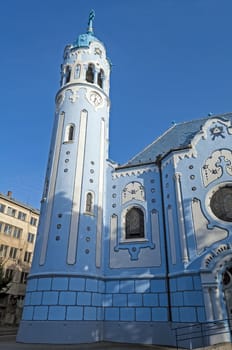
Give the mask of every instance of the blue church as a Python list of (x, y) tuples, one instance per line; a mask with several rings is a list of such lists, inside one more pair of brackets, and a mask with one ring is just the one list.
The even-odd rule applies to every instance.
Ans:
[(110, 161), (108, 156), (110, 99), (109, 94), (111, 65), (102, 42), (97, 39), (93, 30), (94, 12), (90, 12), (87, 33), (79, 35), (76, 41), (65, 48), (61, 74), (61, 84), (55, 99), (55, 118), (41, 207), (41, 213), (35, 252), (27, 287), (23, 314), (17, 338), (18, 342), (67, 344), (78, 343), (91, 343), (103, 341), (154, 344), (173, 346), (180, 344), (189, 349), (213, 344), (231, 342), (232, 280), (232, 113), (210, 116), (201, 119), (173, 125), (165, 133), (123, 165)]

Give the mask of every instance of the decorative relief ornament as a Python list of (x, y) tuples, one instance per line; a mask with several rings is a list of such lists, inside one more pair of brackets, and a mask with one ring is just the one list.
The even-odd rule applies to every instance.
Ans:
[(216, 140), (214, 139), (218, 137), (225, 138), (225, 136), (223, 134), (226, 132), (222, 129), (224, 129), (223, 126), (220, 126), (216, 125), (210, 129), (211, 134), (212, 138), (212, 140)]
[(76, 101), (77, 97), (76, 92), (72, 90), (69, 89), (68, 91), (72, 92), (71, 93), (69, 97), (69, 100), (73, 103)]
[(90, 103), (97, 108), (101, 107), (103, 103), (103, 97), (102, 99), (101, 95), (94, 91), (89, 92), (91, 93), (87, 93), (87, 97)]
[(102, 56), (102, 50), (100, 48), (96, 47), (94, 52), (95, 54), (100, 56), (101, 58)]
[(223, 150), (218, 150), (212, 153), (212, 154), (206, 161), (203, 167), (202, 168), (202, 173), (204, 186), (206, 187), (211, 183), (219, 178), (223, 175), (224, 168), (228, 175), (232, 176), (232, 153), (230, 150), (226, 149), (221, 149)]
[(145, 199), (145, 195), (144, 188), (140, 182), (131, 182), (125, 187), (124, 188), (122, 194), (122, 204), (134, 199), (135, 200), (144, 201)]

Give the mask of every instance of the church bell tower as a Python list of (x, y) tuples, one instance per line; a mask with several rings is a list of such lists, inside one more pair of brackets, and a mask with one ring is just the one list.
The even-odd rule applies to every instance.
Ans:
[[(110, 63), (107, 58), (104, 45), (95, 37), (93, 27), (94, 11), (90, 11), (87, 32), (79, 36), (73, 44), (66, 46), (61, 71), (60, 87), (56, 96), (56, 111), (43, 195), (41, 205), (41, 214), (37, 240), (31, 272), (29, 277), (22, 320), (18, 336), (18, 341), (29, 342), (52, 342), (52, 333), (56, 331), (56, 342), (67, 342), (67, 337), (72, 338), (72, 330), (68, 327), (67, 336), (64, 332), (64, 322), (74, 321), (88, 321), (89, 326), (85, 340), (86, 328), (83, 322), (83, 327), (79, 325), (78, 336), (79, 341), (82, 336), (85, 342), (93, 328), (96, 335), (98, 326), (92, 325), (89, 321), (96, 321), (101, 319), (101, 309), (90, 305), (90, 292), (95, 292), (99, 299), (102, 288), (101, 276), (103, 269), (103, 254), (102, 247), (104, 223), (103, 218), (103, 209), (105, 202), (106, 162), (108, 155), (108, 131), (110, 102), (109, 96)], [(97, 336), (93, 335), (94, 341)], [(60, 330), (61, 334), (57, 337)]]

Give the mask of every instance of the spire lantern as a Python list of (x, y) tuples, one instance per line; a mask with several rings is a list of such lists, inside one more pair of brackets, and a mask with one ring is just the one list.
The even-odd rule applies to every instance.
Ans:
[(99, 41), (94, 35), (93, 25), (93, 21), (95, 17), (95, 11), (92, 9), (90, 12), (88, 22), (87, 32), (84, 34), (79, 35), (75, 42), (74, 41), (73, 46), (74, 48), (85, 47), (89, 47), (90, 43), (94, 41)]

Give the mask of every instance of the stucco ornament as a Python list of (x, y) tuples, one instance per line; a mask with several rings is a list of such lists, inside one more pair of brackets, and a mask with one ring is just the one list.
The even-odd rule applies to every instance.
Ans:
[(96, 108), (102, 107), (103, 103), (103, 99), (101, 95), (94, 91), (92, 91), (87, 93), (87, 98), (90, 103)]
[(207, 187), (209, 184), (218, 179), (223, 175), (223, 170), (225, 170), (226, 171), (228, 175), (232, 176), (232, 153), (230, 150), (226, 149), (221, 149), (223, 150), (218, 150), (212, 153), (210, 157), (205, 161), (205, 163), (202, 168), (202, 173), (204, 186)]
[(122, 204), (134, 199), (137, 200), (144, 201), (145, 199), (145, 197), (144, 188), (140, 182), (133, 182), (135, 181), (131, 182), (124, 187), (122, 194)]

